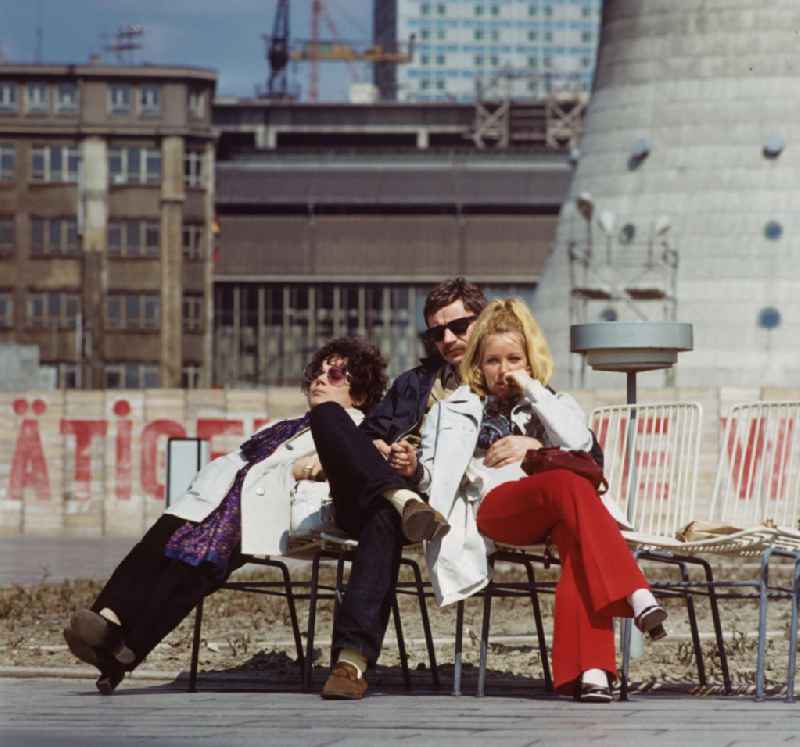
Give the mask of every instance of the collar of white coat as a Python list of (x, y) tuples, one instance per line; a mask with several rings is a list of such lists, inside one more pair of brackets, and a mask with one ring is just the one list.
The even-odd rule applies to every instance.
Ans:
[(482, 420), (484, 403), (478, 395), (470, 390), (469, 385), (462, 385), (457, 389), (446, 399), (442, 402), (442, 406), (447, 410), (472, 418), (478, 426)]
[[(354, 407), (343, 408), (354, 422), (357, 425), (361, 423), (365, 416), (362, 411)], [(281, 446), (288, 445), (298, 438), (310, 431), (310, 426), (303, 428), (281, 444)], [(277, 424), (278, 421), (274, 423), (269, 423), (262, 427), (259, 431), (266, 429)]]

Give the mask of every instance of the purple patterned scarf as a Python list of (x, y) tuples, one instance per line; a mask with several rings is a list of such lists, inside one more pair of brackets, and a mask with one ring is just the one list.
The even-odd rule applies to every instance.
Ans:
[(232, 486), (218, 507), (199, 524), (188, 522), (173, 533), (165, 548), (166, 557), (179, 560), (193, 566), (197, 566), (204, 562), (213, 563), (219, 575), (226, 576), (230, 560), (238, 550), (241, 537), (241, 492), (246, 475), (252, 466), (270, 456), (278, 447), (310, 424), (310, 413), (306, 413), (302, 418), (282, 421), (258, 432), (240, 446), (240, 451), (247, 462), (237, 473)]

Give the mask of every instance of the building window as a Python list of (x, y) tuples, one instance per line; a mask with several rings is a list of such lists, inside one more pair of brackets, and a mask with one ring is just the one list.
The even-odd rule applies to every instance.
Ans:
[(499, 31), (496, 29), (492, 29), (490, 35), (492, 41), (498, 41), (499, 39)]
[(538, 32), (534, 30), (529, 30), (528, 33), (528, 40), (534, 42), (532, 41), (537, 41), (538, 37)]
[(122, 115), (131, 113), (132, 99), (132, 86), (129, 84), (116, 84), (109, 87), (109, 109), (112, 114)]
[(75, 329), (80, 306), (80, 298), (77, 292), (56, 291), (44, 292), (33, 292), (28, 293), (28, 317), (30, 325), (37, 328), (50, 328)]
[(484, 56), (480, 54), (476, 54), (474, 57), (474, 65), (477, 66), (482, 66), (484, 63)]
[(60, 113), (73, 113), (78, 111), (79, 101), (79, 91), (77, 83), (67, 82), (58, 85), (56, 91), (56, 111)]
[(582, 16), (587, 17), (591, 16), (591, 10), (589, 6), (585, 6), (583, 7), (582, 8)]
[(18, 92), (17, 94), (18, 84), (14, 82), (5, 81), (0, 83), (0, 112), (14, 112), (18, 111)]
[(200, 365), (195, 363), (188, 363), (183, 366), (182, 371), (181, 387), (185, 389), (195, 389), (199, 387), (200, 383), (200, 374), (202, 369)]
[(78, 236), (76, 218), (53, 218), (31, 217), (31, 256), (53, 256), (74, 255), (79, 253), (80, 247)]
[(425, 41), (429, 39), (430, 35), (430, 30), (426, 28), (421, 30), (420, 35), (422, 40)]
[(120, 257), (158, 257), (160, 252), (160, 222), (156, 220), (128, 219), (122, 220), (117, 219), (109, 221), (107, 231), (107, 248), (109, 256)]
[(161, 153), (159, 149), (133, 146), (125, 147), (116, 146), (109, 148), (108, 160), (110, 180), (112, 184), (160, 184), (161, 178)]
[(421, 79), (420, 82), (420, 87), (422, 90), (426, 90), (429, 88), (430, 84), (430, 80), (428, 79)]
[(494, 16), (498, 16), (500, 12), (500, 9), (498, 5), (492, 5), (491, 8), (491, 14)]
[(106, 303), (106, 329), (113, 330), (158, 330), (160, 323), (160, 295), (145, 293), (114, 293), (107, 296)]
[(14, 254), (16, 242), (15, 227), (15, 219), (12, 217), (0, 217), (0, 256), (8, 256)]
[(0, 290), (0, 328), (13, 328), (14, 324), (14, 304), (13, 291), (7, 290)]
[(420, 7), (420, 11), (421, 15), (428, 15), (430, 12), (430, 4), (426, 2), (422, 3)]
[(56, 383), (56, 387), (60, 389), (75, 389), (79, 388), (79, 364), (62, 362), (54, 362), (42, 365), (42, 367), (53, 371), (55, 375), (54, 378)]
[(184, 159), (184, 182), (186, 186), (193, 187), (204, 187), (203, 161), (205, 154), (201, 151), (190, 151), (186, 152)]
[(479, 16), (483, 15), (484, 9), (482, 5), (475, 5), (474, 10), (474, 15)]
[(591, 59), (588, 57), (583, 57), (581, 61), (583, 68), (587, 68), (591, 66)]
[(528, 66), (529, 67), (534, 68), (538, 67), (538, 60), (537, 58), (533, 56), (529, 56), (527, 60)]
[(445, 65), (446, 63), (446, 56), (443, 54), (438, 54), (436, 58), (436, 64), (439, 65)]
[(533, 16), (534, 16), (538, 14), (538, 6), (533, 4), (530, 4), (528, 8), (528, 15)]
[(75, 145), (53, 145), (51, 146), (34, 146), (31, 150), (31, 181), (49, 182), (76, 183), (78, 181), (80, 158), (79, 148)]
[(27, 85), (27, 111), (36, 113), (49, 112), (49, 89), (46, 83), (32, 82)]
[(592, 41), (592, 36), (593, 36), (591, 31), (583, 31), (581, 35), (581, 37), (582, 41), (587, 43)]
[(203, 224), (183, 224), (182, 237), (183, 257), (188, 260), (205, 260), (204, 246), (205, 242), (205, 228)]
[(0, 143), (0, 181), (11, 181), (15, 180), (16, 170), (16, 148), (15, 144), (9, 143)]
[(203, 328), (203, 314), (204, 306), (202, 294), (184, 294), (183, 299), (183, 332), (196, 333), (202, 332)]
[(495, 55), (491, 55), (490, 62), (491, 66), (497, 67), (500, 64), (499, 57)]
[(479, 41), (483, 39), (483, 30), (481, 29), (475, 29), (473, 33), (473, 36), (475, 41)]
[(430, 58), (428, 54), (422, 54), (420, 57), (420, 64), (424, 66), (429, 64), (430, 62)]
[(550, 31), (546, 31), (544, 35), (544, 40), (547, 42), (552, 42), (553, 36), (552, 32)]
[(143, 115), (156, 115), (160, 114), (161, 107), (160, 100), (160, 87), (153, 85), (145, 85), (140, 90), (140, 110)]
[(548, 5), (544, 6), (544, 15), (548, 16), (552, 16), (553, 12), (552, 6)]
[(159, 364), (151, 363), (135, 363), (125, 363), (107, 364), (104, 369), (105, 388), (110, 389), (129, 389), (156, 388), (160, 386)]
[(189, 92), (189, 111), (192, 116), (197, 119), (207, 119), (207, 99), (206, 92), (201, 90), (194, 90)]
[(437, 91), (438, 90), (444, 90), (446, 86), (446, 83), (444, 79), (437, 79), (436, 84)]
[(445, 15), (446, 13), (446, 4), (444, 3), (441, 3), (437, 4), (437, 13), (440, 15)]

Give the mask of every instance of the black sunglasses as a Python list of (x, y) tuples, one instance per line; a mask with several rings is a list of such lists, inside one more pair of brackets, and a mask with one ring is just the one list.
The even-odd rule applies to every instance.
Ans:
[(469, 327), (475, 318), (475, 315), (472, 315), (455, 319), (443, 325), (437, 325), (429, 328), (423, 333), (426, 339), (432, 342), (440, 342), (444, 339), (445, 331), (449, 329), (453, 334), (460, 337), (466, 334)]

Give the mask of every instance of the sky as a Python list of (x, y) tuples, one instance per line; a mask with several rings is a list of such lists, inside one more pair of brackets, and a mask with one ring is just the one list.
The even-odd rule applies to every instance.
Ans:
[[(218, 73), (217, 95), (253, 96), (256, 86), (264, 86), (269, 73), (262, 34), (271, 34), (277, 0), (0, 0), (0, 54), (8, 62), (36, 62), (37, 48), (37, 27), (41, 26), (41, 62), (85, 63), (91, 53), (100, 53), (107, 62), (117, 62), (113, 54), (104, 50), (115, 30), (122, 25), (140, 25), (144, 27), (143, 49), (136, 53), (135, 62), (187, 65), (214, 68)], [(340, 39), (368, 44), (371, 34), (372, 0), (324, 0)], [(346, 100), (354, 72), (356, 80), (370, 80), (371, 71), (361, 64), (352, 70), (342, 63), (325, 63), (320, 66), (320, 100)], [(290, 0), (291, 38), (300, 40), (310, 38), (310, 0)], [(302, 98), (306, 99), (309, 73), (308, 63), (291, 63), (289, 80), (299, 85)], [(330, 29), (323, 20), (320, 36), (324, 39), (333, 38)]]

